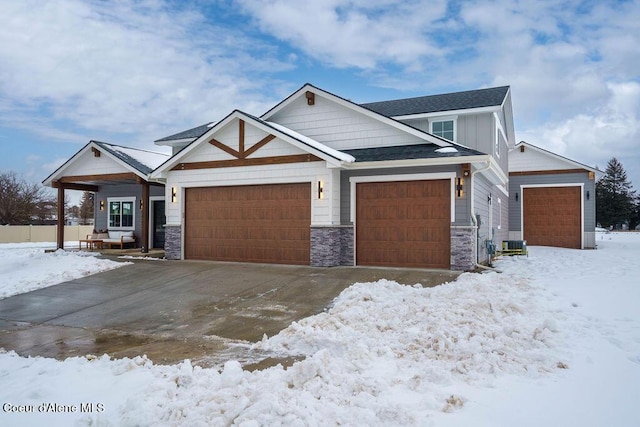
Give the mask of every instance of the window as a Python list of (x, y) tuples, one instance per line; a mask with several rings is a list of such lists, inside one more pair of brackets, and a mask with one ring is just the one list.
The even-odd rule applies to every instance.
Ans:
[(455, 140), (455, 122), (453, 119), (434, 121), (431, 122), (431, 134), (453, 141)]
[(500, 129), (496, 129), (495, 151), (495, 155), (499, 158), (501, 153), (501, 140), (502, 142), (501, 134), (499, 130)]
[(135, 204), (135, 197), (130, 197), (128, 198), (121, 198), (117, 199), (108, 198), (108, 204), (109, 208), (108, 213), (109, 215), (108, 228), (134, 229), (135, 212), (134, 208)]

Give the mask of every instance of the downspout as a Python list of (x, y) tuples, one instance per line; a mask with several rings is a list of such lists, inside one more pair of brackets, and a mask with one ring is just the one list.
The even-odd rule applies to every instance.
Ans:
[(478, 263), (479, 254), (478, 245), (478, 234), (479, 232), (477, 219), (475, 213), (475, 191), (474, 178), (475, 174), (479, 172), (481, 173), (485, 172), (490, 169), (491, 165), (491, 161), (487, 161), (487, 165), (484, 167), (471, 172), (470, 186), (471, 218), (473, 224), (476, 228), (475, 239), (476, 258), (475, 267), (486, 268)]

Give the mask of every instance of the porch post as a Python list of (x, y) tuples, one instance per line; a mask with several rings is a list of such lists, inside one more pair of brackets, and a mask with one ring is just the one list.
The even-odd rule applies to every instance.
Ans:
[(64, 203), (64, 188), (61, 183), (58, 188), (57, 211), (57, 249), (64, 249), (64, 230), (65, 226)]
[(141, 183), (142, 187), (141, 208), (142, 221), (141, 240), (141, 253), (148, 253), (149, 237), (149, 195), (150, 191), (149, 184), (146, 180)]

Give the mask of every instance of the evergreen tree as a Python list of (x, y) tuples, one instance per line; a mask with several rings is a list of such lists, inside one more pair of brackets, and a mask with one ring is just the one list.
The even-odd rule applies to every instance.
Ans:
[(621, 163), (614, 157), (608, 162), (605, 174), (596, 184), (596, 220), (604, 227), (615, 226), (630, 222), (637, 204), (637, 199), (631, 184), (627, 179), (627, 175)]
[(79, 213), (79, 217), (81, 220), (82, 224), (87, 224), (89, 223), (88, 219), (94, 218), (94, 193), (86, 191), (82, 195)]

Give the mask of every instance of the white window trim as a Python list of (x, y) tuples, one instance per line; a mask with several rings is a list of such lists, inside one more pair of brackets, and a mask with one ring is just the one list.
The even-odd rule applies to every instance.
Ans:
[(502, 228), (502, 201), (500, 197), (497, 198), (498, 202), (498, 225), (497, 227), (500, 231)]
[[(136, 220), (136, 196), (130, 197), (113, 197), (107, 198), (107, 229), (120, 230), (135, 230)], [(110, 227), (110, 206), (111, 202), (133, 202), (133, 207), (132, 214), (133, 212), (132, 226), (126, 226)], [(120, 214), (122, 216), (122, 210)]]
[(494, 152), (497, 158), (500, 158), (501, 149), (500, 144), (500, 136), (501, 134), (506, 144), (508, 144), (508, 140), (500, 119), (497, 113), (495, 111), (493, 114), (496, 126), (496, 136), (494, 148)]
[(355, 226), (356, 218), (356, 183), (383, 182), (416, 181), (449, 179), (451, 184), (451, 190), (450, 194), (451, 204), (451, 222), (455, 223), (455, 182), (456, 172), (445, 172), (441, 173), (410, 174), (388, 175), (364, 176), (350, 177), (350, 220)]
[(453, 141), (451, 142), (457, 142), (457, 122), (458, 116), (456, 115), (450, 115), (448, 116), (443, 116), (431, 118), (429, 120), (429, 133), (435, 135), (433, 132), (433, 124), (437, 122), (452, 121), (453, 123)]

